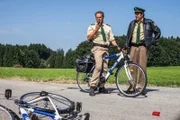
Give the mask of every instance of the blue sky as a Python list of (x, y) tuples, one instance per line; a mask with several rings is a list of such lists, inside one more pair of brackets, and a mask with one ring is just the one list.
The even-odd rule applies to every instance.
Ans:
[(180, 1), (178, 0), (127, 0), (87, 0), (89, 1), (83, 0), (0, 0), (0, 44), (11, 44), (28, 45), (31, 43), (43, 43), (48, 47), (54, 50), (61, 48), (66, 51), (71, 48), (76, 49), (77, 45), (86, 39), (87, 29), (90, 24), (95, 22), (94, 13), (99, 10), (104, 11), (105, 15), (105, 22), (111, 25), (114, 35), (118, 36), (126, 34), (129, 22), (135, 18), (133, 8), (136, 6), (141, 7), (145, 9), (145, 17), (153, 20), (160, 27), (163, 36), (167, 37), (172, 35), (176, 37), (180, 35)]

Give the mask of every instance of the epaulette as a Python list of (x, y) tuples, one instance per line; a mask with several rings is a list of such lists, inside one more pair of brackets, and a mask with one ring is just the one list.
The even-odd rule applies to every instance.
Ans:
[(94, 23), (90, 25), (96, 25)]
[(109, 26), (111, 25), (107, 24), (105, 25)]

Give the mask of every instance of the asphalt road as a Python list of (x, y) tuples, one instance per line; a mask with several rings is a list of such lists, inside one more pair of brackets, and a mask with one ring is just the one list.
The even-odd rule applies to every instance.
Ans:
[[(4, 105), (11, 109), (17, 113), (19, 108), (15, 105), (13, 100), (18, 98), (22, 95), (28, 92), (38, 92), (42, 91), (42, 90), (59, 94), (63, 95), (68, 98), (76, 102), (82, 102), (83, 106), (82, 114), (87, 112), (90, 113), (90, 120), (180, 120), (180, 88), (153, 87), (147, 87), (147, 97), (141, 96), (134, 98), (129, 98), (121, 96), (117, 90), (115, 85), (108, 85), (107, 88), (111, 90), (111, 94), (99, 94), (94, 97), (90, 97), (87, 93), (80, 92), (76, 84), (60, 84), (44, 83), (26, 82), (20, 81), (6, 80), (0, 79), (0, 104)], [(12, 98), (8, 100), (4, 98), (4, 90), (8, 88), (13, 90)], [(160, 112), (160, 116), (153, 116), (151, 113), (155, 111)]]

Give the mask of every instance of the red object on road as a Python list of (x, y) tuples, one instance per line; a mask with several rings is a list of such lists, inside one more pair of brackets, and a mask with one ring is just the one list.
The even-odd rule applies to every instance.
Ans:
[(160, 116), (160, 112), (154, 111), (152, 113), (153, 116)]

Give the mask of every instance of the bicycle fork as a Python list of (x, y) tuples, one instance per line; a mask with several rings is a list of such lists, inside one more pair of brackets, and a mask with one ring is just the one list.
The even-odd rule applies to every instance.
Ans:
[(24, 108), (20, 108), (20, 112), (23, 118), (23, 120), (30, 120), (29, 116)]

